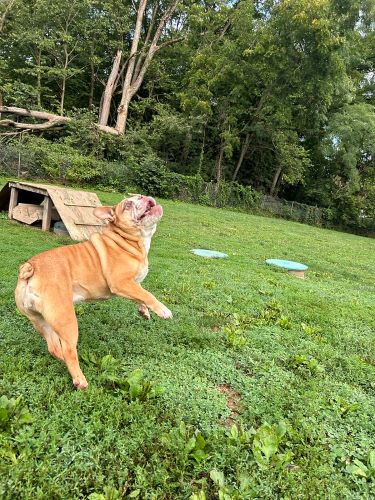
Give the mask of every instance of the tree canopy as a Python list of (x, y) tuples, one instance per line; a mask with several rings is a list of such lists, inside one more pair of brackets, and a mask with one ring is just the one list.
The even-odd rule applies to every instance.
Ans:
[[(128, 0), (4, 0), (0, 6), (0, 130), (6, 140), (41, 132), (53, 144), (65, 142), (85, 155), (93, 155), (100, 159), (121, 160), (129, 142), (145, 154), (151, 149), (170, 170), (215, 181), (234, 180), (263, 192), (338, 210), (343, 221), (355, 223), (359, 216), (374, 217), (375, 208), (374, 167), (375, 124), (374, 79), (375, 47), (374, 28), (375, 0), (140, 0), (136, 2)], [(18, 108), (45, 113), (40, 115), (21, 113)]]

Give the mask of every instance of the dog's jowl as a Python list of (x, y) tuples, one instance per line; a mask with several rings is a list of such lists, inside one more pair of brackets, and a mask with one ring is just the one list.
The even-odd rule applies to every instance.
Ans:
[(21, 265), (15, 294), (17, 306), (22, 313), (28, 317), (36, 329), (46, 340), (49, 352), (55, 357), (66, 363), (75, 387), (84, 390), (88, 384), (80, 368), (77, 354), (78, 326), (74, 308), (74, 302), (96, 299), (105, 299), (115, 295), (131, 299), (139, 304), (139, 312), (146, 319), (150, 318), (149, 309), (165, 320), (172, 317), (172, 312), (139, 284), (146, 277), (148, 269), (148, 253), (152, 236), (163, 213), (162, 207), (150, 196), (135, 195), (112, 207), (97, 207), (94, 211), (95, 215), (108, 223), (101, 233), (94, 234), (89, 241), (58, 248), (38, 254)]

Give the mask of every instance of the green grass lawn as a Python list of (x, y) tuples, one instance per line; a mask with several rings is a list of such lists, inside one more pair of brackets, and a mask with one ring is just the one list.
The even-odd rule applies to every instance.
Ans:
[[(85, 393), (73, 390), (66, 368), (48, 354), (44, 340), (34, 331), (30, 323), (16, 311), (13, 295), (19, 264), (34, 254), (71, 241), (8, 221), (4, 213), (1, 218), (0, 265), (0, 394), (4, 396), (0, 401), (0, 497), (4, 499), (60, 499), (89, 498), (93, 500), (125, 498), (160, 499), (220, 499), (275, 498), (373, 498), (375, 494), (375, 389), (374, 240), (285, 221), (175, 202), (164, 201), (165, 213), (150, 248), (150, 272), (143, 285), (172, 310), (175, 318), (166, 322), (153, 315), (148, 323), (138, 316), (136, 304), (118, 298), (76, 306), (80, 329), (79, 352), (89, 387)], [(305, 262), (310, 268), (305, 281), (265, 265), (265, 258), (284, 258)], [(230, 254), (228, 259), (202, 259), (190, 253), (191, 248), (216, 249)], [(98, 193), (103, 204), (114, 204), (123, 197), (116, 193)]]

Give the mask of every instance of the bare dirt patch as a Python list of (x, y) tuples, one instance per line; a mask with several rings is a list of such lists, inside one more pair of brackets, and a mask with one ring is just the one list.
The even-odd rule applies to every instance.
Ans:
[(215, 332), (219, 332), (221, 329), (221, 327), (216, 325), (214, 325), (210, 327), (211, 331)]
[(235, 422), (240, 413), (240, 408), (241, 394), (230, 386), (229, 384), (217, 384), (216, 389), (224, 395), (226, 399), (227, 405), (231, 412), (230, 416), (222, 423), (226, 427), (231, 427)]

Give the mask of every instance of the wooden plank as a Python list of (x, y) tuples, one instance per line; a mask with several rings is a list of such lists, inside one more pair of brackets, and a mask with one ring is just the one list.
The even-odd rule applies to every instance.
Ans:
[(73, 207), (77, 207), (82, 208), (80, 207), (87, 208), (95, 208), (99, 205), (95, 204), (83, 204), (76, 202), (78, 203), (70, 203), (64, 202), (65, 207), (66, 206)]
[(73, 218), (75, 224), (84, 225), (99, 225), (99, 226), (103, 224), (101, 220), (96, 217), (93, 213), (95, 208), (91, 207), (81, 207), (73, 206), (75, 207), (70, 207)]
[(46, 195), (44, 202), (44, 206), (42, 222), (42, 230), (45, 231), (49, 231), (51, 222), (52, 206), (52, 201), (50, 197)]
[(74, 223), (78, 226), (90, 226), (97, 227), (95, 226), (102, 227), (103, 225), (104, 224), (100, 222), (96, 223), (92, 223), (91, 221), (89, 225), (87, 222), (76, 222)]
[[(97, 226), (98, 220), (92, 213), (95, 206), (102, 206), (96, 194), (76, 191), (66, 189), (50, 188), (47, 190), (57, 210), (72, 239), (77, 241), (81, 241), (89, 238), (92, 233), (101, 231), (101, 226)], [(82, 207), (82, 205), (87, 205), (90, 204), (94, 207)], [(69, 206), (64, 203), (70, 203), (75, 206)], [(80, 206), (76, 205), (80, 202)], [(78, 226), (77, 222), (81, 222)]]
[(29, 191), (44, 195), (48, 195), (47, 189), (34, 186), (29, 184), (18, 182), (10, 182), (9, 185), (11, 188), (15, 188), (27, 191)]
[[(29, 214), (36, 210), (37, 210), (40, 215), (39, 219), (42, 220), (43, 215), (43, 211), (44, 205), (38, 205), (27, 203), (18, 203), (16, 207), (16, 211), (17, 210), (19, 209), (23, 211), (27, 210)], [(52, 206), (51, 216), (51, 220), (55, 220), (56, 221), (60, 220), (60, 217), (56, 208)]]
[(12, 216), (13, 210), (17, 204), (18, 198), (18, 191), (16, 187), (11, 187), (10, 199), (9, 203), (8, 214), (9, 219), (12, 219)]
[(81, 240), (84, 239), (90, 239), (91, 235), (95, 233), (101, 232), (103, 226), (99, 226), (85, 225), (86, 226), (81, 226), (79, 227), (81, 236)]
[(37, 221), (42, 219), (43, 215), (43, 207), (39, 205), (23, 204), (18, 204), (13, 210), (12, 217), (16, 220), (30, 225)]

